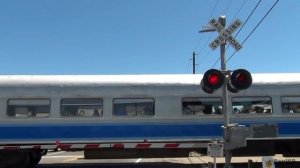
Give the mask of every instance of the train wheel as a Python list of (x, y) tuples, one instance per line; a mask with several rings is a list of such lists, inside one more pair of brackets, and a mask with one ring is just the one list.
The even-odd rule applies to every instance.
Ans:
[(41, 159), (42, 155), (42, 151), (40, 150), (34, 150), (29, 152), (26, 154), (30, 157), (29, 158), (28, 168), (33, 168), (38, 164)]
[(41, 152), (42, 157), (43, 156), (47, 154), (48, 150), (46, 149), (42, 149)]
[(28, 167), (30, 163), (30, 158), (27, 152), (19, 151), (15, 156), (15, 160), (14, 158), (15, 162), (12, 164), (15, 165), (11, 167), (20, 168), (30, 168)]
[(0, 156), (0, 168), (5, 168), (6, 166), (6, 160), (5, 162), (6, 159), (5, 158)]

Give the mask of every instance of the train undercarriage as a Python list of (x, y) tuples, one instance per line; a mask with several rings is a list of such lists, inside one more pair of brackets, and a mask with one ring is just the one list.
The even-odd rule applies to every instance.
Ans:
[[(84, 159), (113, 159), (119, 158), (123, 159), (130, 158), (152, 158), (175, 157), (188, 157), (191, 151), (195, 151), (202, 155), (207, 155), (207, 148), (170, 148), (166, 149), (160, 148), (145, 149), (125, 148), (114, 149), (112, 148), (95, 148), (93, 149), (62, 149), (60, 150), (73, 151), (84, 151)], [(272, 156), (276, 154), (281, 154), (285, 157), (300, 157), (300, 145), (299, 147), (300, 139), (290, 139), (288, 140), (247, 140), (247, 147), (236, 149), (232, 151), (233, 157), (242, 156)], [(47, 149), (4, 149), (0, 151), (0, 168), (34, 168), (38, 164), (41, 159), (41, 157), (47, 153)]]
[(47, 150), (37, 149), (21, 149), (23, 150), (17, 149), (6, 149), (0, 151), (0, 168), (33, 168), (38, 164), (41, 159), (41, 157), (47, 153)]
[[(207, 155), (207, 148), (174, 148), (163, 149), (159, 148), (149, 149), (133, 149), (135, 148), (121, 149), (101, 148), (97, 149), (84, 149), (84, 155), (85, 159), (100, 159), (123, 158), (145, 158), (158, 157), (156, 158), (165, 157), (188, 157), (191, 151), (195, 151), (202, 155)], [(299, 147), (300, 140), (298, 139), (294, 140), (247, 140), (247, 147), (239, 148), (232, 151), (234, 157), (243, 156), (273, 156), (276, 154), (281, 154), (285, 157), (300, 157), (300, 145)]]

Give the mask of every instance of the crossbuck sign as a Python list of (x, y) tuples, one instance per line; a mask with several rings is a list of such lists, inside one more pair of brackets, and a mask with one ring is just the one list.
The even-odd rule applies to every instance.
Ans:
[(215, 19), (212, 19), (209, 23), (215, 30), (219, 32), (219, 36), (213, 41), (209, 44), (210, 48), (214, 50), (221, 44), (226, 42), (227, 40), (231, 46), (237, 51), (239, 51), (242, 47), (242, 46), (235, 38), (231, 36), (232, 33), (240, 27), (243, 23), (238, 19), (233, 22), (227, 29), (223, 28), (225, 27)]

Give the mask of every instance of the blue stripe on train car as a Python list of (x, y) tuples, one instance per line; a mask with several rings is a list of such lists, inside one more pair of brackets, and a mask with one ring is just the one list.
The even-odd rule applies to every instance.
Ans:
[[(120, 124), (116, 125), (110, 124), (86, 124), (78, 125), (80, 124), (49, 125), (42, 124), (30, 125), (9, 125), (11, 126), (0, 125), (0, 141), (5, 139), (14, 140), (22, 139), (23, 140), (30, 140), (37, 139), (41, 140), (54, 139), (119, 139), (142, 139), (169, 138), (199, 138), (203, 137), (208, 138), (214, 138), (223, 136), (221, 125), (223, 124), (205, 123), (207, 124)], [(290, 135), (296, 136), (300, 136), (300, 123), (278, 123), (278, 128), (279, 136), (286, 137)], [(251, 124), (244, 124), (248, 126)]]
[(283, 135), (298, 135), (299, 138), (300, 136), (300, 122), (296, 122), (298, 123), (278, 123), (278, 127), (279, 131), (278, 129), (279, 135), (285, 136)]
[(76, 138), (93, 139), (97, 138), (98, 139), (110, 139), (127, 138), (125, 139), (134, 138), (158, 138), (162, 137), (169, 138), (175, 137), (179, 138), (190, 137), (197, 137), (202, 136), (209, 137), (222, 136), (221, 124), (199, 124), (195, 125), (189, 124), (183, 124), (161, 125), (157, 124), (151, 125), (130, 125), (126, 124), (122, 125), (107, 125), (101, 124), (103, 125), (35, 125), (25, 126), (27, 125), (17, 126), (0, 126), (0, 139), (4, 140), (5, 139), (72, 139)]
[[(271, 122), (269, 123), (251, 123), (254, 124), (262, 124), (260, 125), (269, 124), (277, 124), (278, 128), (278, 131), (279, 137), (287, 137), (291, 136), (292, 137), (296, 137), (294, 136), (300, 137), (300, 122), (287, 122), (281, 123)], [(247, 124), (243, 124), (246, 125), (248, 128), (251, 124), (249, 123), (245, 123)]]

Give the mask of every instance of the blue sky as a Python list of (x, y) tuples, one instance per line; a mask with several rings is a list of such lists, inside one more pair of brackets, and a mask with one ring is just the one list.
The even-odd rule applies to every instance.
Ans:
[[(192, 63), (190, 59), (193, 51), (198, 54), (197, 61), (197, 73), (203, 73), (213, 65), (220, 55), (219, 49), (213, 51), (208, 47), (208, 43), (217, 37), (218, 33), (198, 33), (202, 26), (206, 26), (211, 18), (217, 18), (221, 15), (226, 15), (228, 26), (232, 20), (238, 18), (244, 22), (259, 0), (26, 0), (5, 0), (0, 2), (0, 74), (183, 74), (192, 72)], [(228, 62), (228, 69), (244, 68), (254, 73), (277, 72), (300, 72), (300, 49), (299, 34), (300, 2), (296, 0), (281, 0), (247, 41), (242, 49)], [(277, 0), (263, 0), (247, 23), (236, 38), (242, 42), (273, 4)], [(234, 50), (229, 46), (226, 56), (230, 56)], [(215, 68), (220, 68), (219, 62)]]

